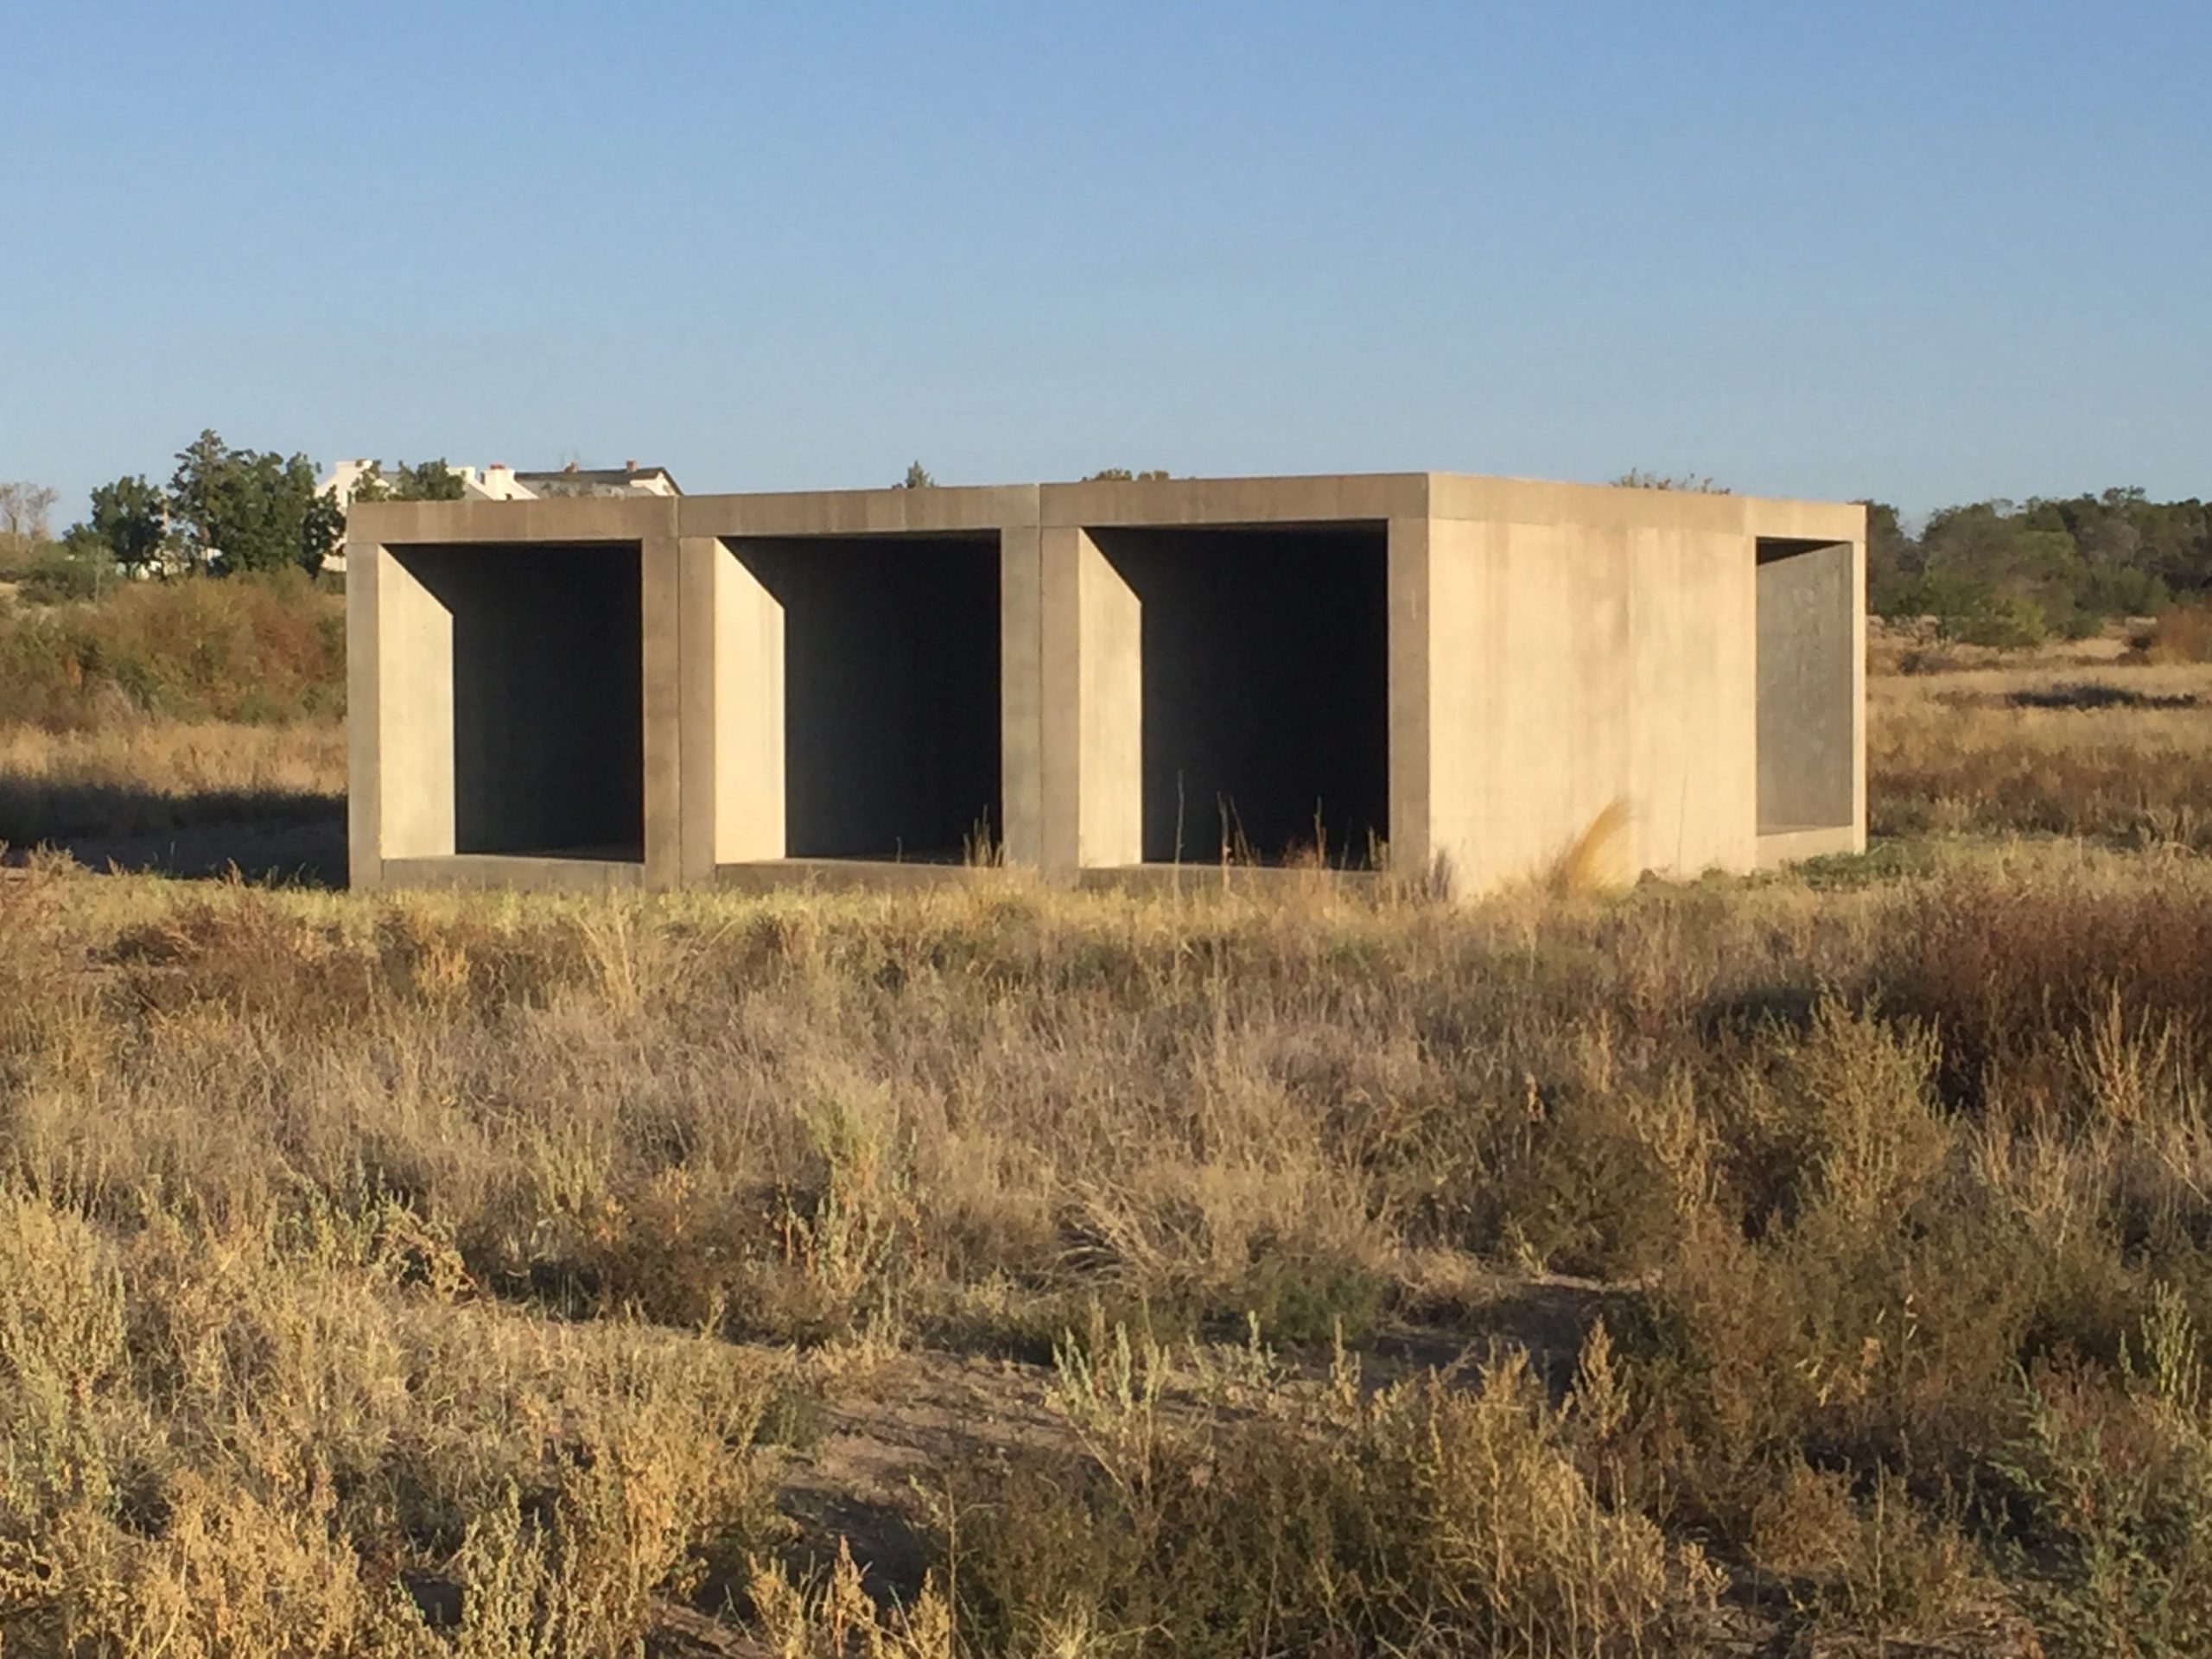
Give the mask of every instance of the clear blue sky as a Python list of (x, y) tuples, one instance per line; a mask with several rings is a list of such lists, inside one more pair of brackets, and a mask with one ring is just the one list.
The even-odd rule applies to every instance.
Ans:
[(661, 461), (690, 490), (878, 485), (920, 457), (944, 483), (1069, 477), (1113, 464), (1203, 474), (1426, 467), (1599, 480), (1633, 467), (1712, 474), (1743, 490), (1933, 504), (2138, 483), (2159, 494), (2212, 494), (2212, 3), (816, 3), (37, 5), (9, 3), (0, 128), (0, 474), (60, 486), (67, 521), (100, 478), (169, 470), (173, 452), (206, 425), (245, 447), (526, 465)]

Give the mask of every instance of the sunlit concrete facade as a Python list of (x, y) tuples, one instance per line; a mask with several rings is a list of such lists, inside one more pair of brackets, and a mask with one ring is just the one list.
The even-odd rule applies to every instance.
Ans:
[(1153, 480), (1004, 487), (362, 505), (348, 528), (353, 884), (613, 887), (961, 880), (999, 861), (1065, 881), (1138, 881), (1319, 861), (1478, 894), (1573, 862), (1616, 876), (1742, 870), (1864, 847), (1864, 510), (1853, 505), (1416, 474), (1260, 480)]

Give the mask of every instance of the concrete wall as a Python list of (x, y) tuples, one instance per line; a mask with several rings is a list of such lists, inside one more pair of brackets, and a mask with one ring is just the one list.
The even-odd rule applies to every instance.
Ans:
[[(750, 825), (729, 849), (747, 855), (957, 861), (974, 841), (993, 845), (1001, 835), (1000, 550), (995, 535), (734, 539), (717, 592), (718, 701), (724, 823)], [(782, 850), (766, 855), (769, 838), (755, 816), (779, 791), (783, 801)]]
[[(1737, 497), (1438, 476), (1433, 481), (1423, 557), (1421, 683), (1399, 686), (1394, 695), (1420, 709), (1427, 744), (1427, 775), (1419, 793), (1427, 858), (1441, 860), (1459, 890), (1478, 893), (1573, 861), (1580, 869), (1624, 880), (1646, 870), (1676, 876), (1755, 868), (1767, 855), (1759, 835), (1758, 547), (1761, 535), (1834, 536), (1851, 556), (1864, 540), (1863, 508)], [(1864, 625), (1857, 590), (1829, 587), (1826, 625), (1848, 640)], [(1829, 691), (1853, 754), (1864, 746), (1856, 680)], [(1842, 822), (1863, 846), (1863, 787)]]
[(1858, 580), (1853, 544), (1762, 538), (1757, 549), (1757, 817), (1759, 834), (1771, 835), (1851, 825), (1856, 814), (1854, 766), (1857, 756)]
[(1143, 791), (1141, 613), (1135, 594), (1100, 550), (1092, 532), (1071, 526), (1040, 527), (1039, 708), (1043, 867), (1062, 871), (1135, 865), (1143, 860)]
[(1459, 887), (1476, 892), (1548, 870), (1571, 855), (1592, 874), (1622, 880), (1647, 869), (1677, 874), (1754, 864), (1750, 547), (1741, 535), (1573, 522), (1516, 523), (1440, 518), (1430, 523), (1429, 848)]
[[(437, 697), (450, 727), (443, 740), (425, 729), (422, 766), (450, 767), (450, 851), (461, 854), (516, 854), (641, 861), (644, 855), (641, 582), (636, 547), (395, 548), (392, 560), (419, 595), (442, 614), (442, 673), (427, 672), (410, 697)], [(418, 827), (416, 839), (446, 840)]]
[(1371, 525), (1215, 529), (1100, 528), (1090, 537), (1105, 566), (1091, 572), (1101, 585), (1109, 571), (1128, 595), (1095, 597), (1125, 619), (1134, 608), (1135, 668), (1119, 690), (1140, 699), (1135, 765), (1141, 803), (1140, 855), (1144, 861), (1220, 862), (1225, 854), (1268, 862), (1321, 845), (1332, 863), (1365, 862), (1371, 840), (1388, 840), (1389, 736), (1385, 527)]
[[(1566, 855), (1613, 875), (1740, 868), (1864, 845), (1863, 509), (1849, 505), (1415, 474), (595, 500), (368, 505), (352, 515), (349, 624), (355, 881), (643, 881), (960, 879), (957, 867), (876, 861), (950, 857), (988, 811), (1010, 861), (1071, 880), (1084, 871), (1134, 873), (1178, 851), (1213, 861), (1225, 795), (1259, 856), (1309, 840), (1317, 800), (1335, 853), (1386, 835), (1392, 868), (1475, 893), (1541, 874)], [(637, 593), (523, 601), (473, 646), (454, 619), (490, 613), (454, 566), (618, 539), (634, 552)], [(619, 865), (468, 849), (600, 834), (582, 806), (533, 806), (545, 779), (641, 774), (643, 860)], [(620, 752), (602, 696), (566, 705), (529, 644), (543, 638), (563, 663), (595, 659), (588, 683), (642, 683), (635, 755)], [(628, 616), (640, 655), (617, 667), (614, 641), (584, 637), (609, 612)], [(523, 733), (535, 709), (564, 708), (565, 735)], [(464, 773), (482, 779), (486, 798), (464, 807)], [(505, 721), (504, 741), (453, 744)], [(459, 716), (456, 701), (505, 715)]]

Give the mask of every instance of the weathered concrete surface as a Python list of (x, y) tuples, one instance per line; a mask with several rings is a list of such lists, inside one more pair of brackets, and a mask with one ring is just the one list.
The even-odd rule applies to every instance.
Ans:
[(1101, 601), (1123, 620), (1135, 619), (1135, 671), (1119, 688), (1138, 700), (1137, 743), (1123, 747), (1118, 789), (1136, 788), (1141, 810), (1141, 861), (1214, 863), (1318, 856), (1332, 865), (1366, 864), (1371, 844), (1389, 839), (1389, 741), (1386, 525), (1379, 523), (1327, 526), (1103, 528), (1089, 533), (1107, 567), (1098, 579), (1118, 581), (1127, 593)]
[[(351, 532), (352, 874), (357, 885), (447, 880), (603, 883), (607, 870), (508, 842), (580, 839), (601, 810), (563, 798), (580, 786), (642, 804), (634, 880), (918, 879), (891, 861), (945, 857), (987, 812), (1005, 861), (1068, 880), (1173, 859), (1219, 862), (1221, 801), (1232, 801), (1251, 852), (1269, 858), (1311, 841), (1315, 806), (1334, 855), (1385, 842), (1393, 873), (1475, 893), (1541, 873), (1573, 850), (1582, 867), (1691, 874), (1864, 846), (1864, 511), (1855, 505), (1409, 474), (513, 503), (377, 504), (357, 511)], [(637, 637), (634, 658), (603, 638), (567, 647), (585, 686), (637, 677), (639, 693), (597, 696), (565, 737), (522, 737), (513, 756), (472, 763), (473, 708), (558, 704), (512, 651), (470, 646), (467, 579), (441, 596), (416, 574), (532, 544), (626, 548), (637, 563), (638, 600), (604, 608)], [(579, 605), (520, 597), (514, 611), (582, 629)], [(635, 753), (612, 729), (636, 712)]]
[(409, 639), (417, 652), (404, 694), (436, 702), (439, 741), (423, 752), (419, 788), (399, 798), (422, 810), (437, 804), (410, 824), (429, 853), (592, 857), (641, 862), (645, 857), (641, 559), (635, 546), (418, 547), (395, 550), (390, 574), (416, 613)]
[(1859, 731), (1857, 692), (1864, 652), (1854, 598), (1863, 577), (1856, 543), (1762, 539), (1757, 544), (1758, 754), (1758, 829), (1762, 836), (1851, 825), (1857, 819), (1861, 778), (1855, 766)]
[(1058, 873), (1139, 863), (1143, 856), (1141, 613), (1135, 596), (1085, 529), (1050, 525), (1040, 530), (1039, 607), (1043, 631), (1039, 691), (1043, 868)]
[(995, 534), (969, 533), (817, 538), (744, 537), (728, 543), (738, 570), (722, 587), (742, 594), (734, 613), (718, 618), (717, 674), (733, 677), (718, 689), (718, 709), (738, 741), (717, 747), (718, 760), (733, 761), (749, 747), (772, 751), (779, 735), (770, 728), (780, 713), (780, 762), (732, 772), (720, 808), (748, 821), (783, 798), (783, 848), (755, 855), (959, 862), (970, 842), (995, 845), (1001, 833), (1000, 551)]

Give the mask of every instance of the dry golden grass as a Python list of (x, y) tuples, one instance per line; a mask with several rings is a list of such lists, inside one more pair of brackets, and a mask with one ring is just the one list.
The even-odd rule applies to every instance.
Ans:
[(122, 836), (194, 823), (248, 821), (336, 811), (345, 789), (345, 728), (327, 723), (284, 725), (191, 724), (127, 719), (90, 729), (52, 731), (35, 727), (0, 725), (0, 841), (19, 846), (75, 836)]
[(124, 584), (95, 601), (42, 607), (15, 602), (0, 607), (0, 709), (7, 721), (61, 728), (98, 727), (129, 712), (178, 720), (262, 722), (337, 718), (343, 714), (343, 601), (340, 594), (291, 571), (221, 580), (197, 576)]
[(196, 874), (241, 870), (254, 880), (341, 880), (344, 861), (345, 728), (335, 725), (178, 724), (130, 716), (89, 728), (52, 731), (32, 726), (0, 724), (0, 865), (44, 845), (64, 849), (86, 866)]
[[(2199, 1077), (2212, 954), (2212, 883), (2192, 861), (2062, 846), (2004, 850), (1899, 881), (1654, 887), (1616, 901), (1524, 895), (1468, 912), (1319, 886), (1290, 906), (1230, 892), (1176, 899), (1053, 894), (1002, 874), (952, 893), (589, 900), (477, 895), (369, 899), (30, 871), (10, 879), (0, 925), (1, 1275), (47, 1298), (0, 1342), (0, 1466), (11, 1473), (10, 1643), (143, 1642), (120, 1608), (265, 1594), (238, 1619), (322, 1620), (334, 1653), (416, 1639), (390, 1584), (445, 1586), (547, 1651), (609, 1651), (639, 1630), (761, 1621), (788, 1652), (864, 1641), (849, 1592), (769, 1555), (773, 1463), (591, 1357), (645, 1351), (748, 1382), (734, 1425), (779, 1375), (867, 1439), (868, 1354), (1002, 1356), (1013, 1380), (1060, 1354), (1043, 1427), (1006, 1441), (979, 1429), (911, 1465), (934, 1589), (870, 1628), (895, 1651), (1682, 1651), (1760, 1631), (2017, 1632), (2018, 1611), (2106, 1630), (2103, 1597), (2172, 1615), (2212, 1574), (2172, 1529), (2202, 1494), (2189, 1427), (2137, 1382), (2148, 1332), (2212, 1306), (2212, 1144)], [(505, 1499), (518, 1414), (573, 1431), (649, 1409), (648, 1454), (546, 1452), (535, 1498)], [(2123, 1424), (2168, 1472), (2085, 1522), (2065, 1494), (2105, 1471), (2082, 1435)], [(429, 1505), (419, 1446), (489, 1472)], [(556, 1478), (569, 1467), (632, 1471), (572, 1515)], [(1372, 1389), (1406, 1345), (1465, 1364)], [(1249, 1344), (1294, 1357), (1346, 1344), (1333, 1385)], [(2124, 1544), (2153, 1564), (2116, 1587), (2106, 1557)], [(611, 1621), (572, 1637), (579, 1583)], [(569, 1390), (532, 1405), (517, 1366)]]
[[(2212, 1293), (2212, 871), (2152, 816), (2188, 804), (2203, 712), (2140, 699), (2212, 695), (2207, 670), (2040, 662), (1876, 681), (1872, 792), (1882, 823), (1952, 831), (1798, 877), (1595, 890), (1602, 830), (1560, 880), (1467, 909), (1375, 884), (1195, 882), (1179, 895), (1065, 894), (994, 870), (967, 887), (898, 895), (373, 896), (92, 875), (49, 859), (0, 875), (0, 1643), (8, 1655), (782, 1653), (791, 1655), (1857, 1652), (1904, 1640), (1949, 1652), (2190, 1653), (2212, 1643), (2212, 1413), (2201, 1343)], [(76, 741), (9, 735), (9, 772), (177, 797), (334, 790), (334, 731), (140, 728)], [(2008, 701), (2089, 677), (2138, 695), (2086, 709)]]
[(1877, 834), (2012, 833), (2096, 837), (2130, 846), (2212, 847), (2212, 665), (2045, 660), (1911, 676), (1876, 675), (1870, 682), (1869, 738), (1870, 823)]

